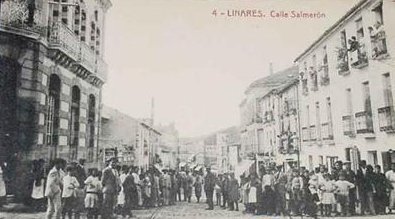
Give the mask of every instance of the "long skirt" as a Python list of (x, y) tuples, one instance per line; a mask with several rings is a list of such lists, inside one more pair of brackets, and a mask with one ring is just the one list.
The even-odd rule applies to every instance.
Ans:
[(256, 203), (257, 201), (257, 191), (256, 187), (251, 187), (249, 191), (248, 198), (248, 203)]

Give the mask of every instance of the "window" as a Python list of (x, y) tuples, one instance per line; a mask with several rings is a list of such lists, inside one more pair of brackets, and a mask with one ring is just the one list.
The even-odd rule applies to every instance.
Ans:
[(310, 154), (308, 160), (309, 158), (309, 169), (310, 171), (314, 170), (313, 158), (312, 154), (311, 156)]
[(59, 132), (59, 120), (60, 98), (60, 93), (61, 83), (60, 78), (55, 74), (50, 75), (49, 90), (49, 95), (47, 104), (48, 104), (47, 112), (46, 125), (46, 144), (49, 148), (50, 160), (55, 159), (57, 155), (58, 136)]
[(310, 72), (312, 85), (311, 89), (314, 91), (317, 90), (318, 86), (317, 75), (317, 64), (316, 55), (313, 55), (312, 58), (312, 66), (310, 68)]
[(364, 32), (363, 27), (362, 18), (359, 18), (356, 22), (357, 38), (359, 40), (363, 38), (364, 38)]
[(328, 47), (324, 46), (322, 52), (322, 66), (320, 67), (321, 75), (321, 85), (325, 85), (329, 84), (329, 70), (328, 63), (327, 48)]
[(372, 113), (371, 102), (370, 93), (369, 82), (365, 82), (361, 85), (363, 85), (364, 104), (364, 109), (365, 111), (370, 113), (370, 114)]
[(324, 161), (322, 160), (324, 160), (322, 155), (321, 155), (317, 158), (319, 158), (319, 165), (323, 165), (324, 163)]
[(73, 86), (72, 91), (72, 101), (71, 110), (70, 139), (70, 152), (69, 156), (70, 160), (77, 160), (78, 156), (79, 136), (79, 128), (80, 122), (79, 118), (80, 114), (80, 90), (77, 86)]
[(320, 140), (321, 138), (321, 130), (320, 126), (321, 128), (320, 119), (320, 109), (319, 102), (316, 102), (316, 127), (317, 139)]
[(358, 112), (357, 112), (355, 116), (356, 120), (356, 129), (358, 134), (367, 133), (372, 133), (374, 132), (373, 127), (372, 113), (370, 96), (369, 83), (370, 82), (364, 82), (362, 85), (364, 111)]
[(353, 113), (352, 98), (352, 93), (350, 88), (349, 88), (347, 89), (346, 90), (346, 109), (347, 115), (352, 115)]
[(328, 120), (327, 124), (328, 128), (327, 126), (328, 131), (327, 134), (328, 139), (333, 139), (333, 128), (332, 119), (331, 102), (330, 97), (327, 97), (326, 100), (327, 116), (327, 122)]
[(92, 95), (89, 95), (88, 117), (88, 160), (89, 162), (93, 162), (94, 156), (93, 147), (94, 149), (95, 133), (95, 118), (96, 120), (95, 109), (96, 103), (95, 96), (91, 94)]
[(347, 41), (346, 34), (345, 30), (344, 30), (340, 32), (340, 48), (337, 49), (337, 59), (338, 63), (337, 65), (338, 73), (341, 75), (345, 75), (347, 71), (348, 73), (349, 71), (348, 57), (347, 46)]
[(385, 73), (387, 74), (383, 74), (383, 84), (384, 100), (385, 106), (393, 106), (393, 98), (391, 82), (390, 75), (389, 73)]

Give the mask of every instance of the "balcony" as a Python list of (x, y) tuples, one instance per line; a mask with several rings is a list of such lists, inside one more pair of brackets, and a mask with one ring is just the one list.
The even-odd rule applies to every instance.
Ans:
[(371, 113), (370, 113), (367, 111), (363, 111), (355, 114), (356, 126), (356, 130), (357, 134), (373, 133), (374, 132), (373, 127), (373, 122)]
[(302, 127), (302, 141), (304, 142), (308, 142), (310, 139), (310, 133), (308, 127)]
[(315, 125), (311, 125), (310, 128), (310, 137), (311, 139), (309, 140), (316, 141), (317, 139), (317, 129)]
[(327, 64), (322, 66), (321, 65), (320, 72), (321, 72), (320, 83), (321, 86), (325, 86), (329, 84), (330, 82), (329, 73), (329, 69)]
[(49, 47), (52, 49), (58, 50), (69, 56), (75, 61), (77, 61), (79, 57), (80, 51), (80, 43), (73, 31), (72, 31), (62, 23), (54, 23), (54, 24), (50, 29), (50, 34), (48, 39)]
[(379, 123), (380, 131), (391, 132), (395, 132), (395, 125), (394, 108), (390, 106), (386, 106), (378, 109)]
[(350, 51), (350, 57), (351, 67), (358, 69), (364, 68), (364, 67), (368, 66), (368, 59), (367, 54), (365, 48), (365, 44), (361, 42), (359, 42), (359, 46), (357, 50), (354, 51)]
[(78, 68), (81, 67), (87, 71), (91, 73), (91, 75), (99, 78), (103, 81), (106, 81), (107, 77), (107, 70), (108, 66), (103, 59), (95, 54), (94, 50), (89, 47), (86, 43), (79, 40), (78, 36), (65, 25), (62, 23), (56, 23), (50, 28), (50, 32), (48, 40), (49, 47), (51, 50), (58, 51), (66, 55), (73, 60), (74, 66)]
[(386, 41), (386, 34), (384, 30), (384, 28), (382, 24), (378, 23), (372, 27), (372, 31), (370, 36), (372, 47), (372, 59), (376, 60), (380, 60), (389, 57)]
[(344, 135), (351, 137), (353, 137), (355, 136), (354, 125), (354, 119), (352, 115), (342, 116), (343, 126), (343, 131)]
[(349, 74), (350, 73), (349, 68), (348, 58), (347, 49), (345, 48), (338, 48), (337, 51), (337, 59), (338, 63), (337, 66), (338, 74), (344, 76)]
[(302, 89), (303, 95), (308, 95), (308, 90), (307, 79), (302, 79), (302, 87), (303, 91)]
[(33, 17), (29, 18), (29, 13), (26, 1), (4, 0), (0, 2), (0, 30), (16, 34), (20, 34), (36, 38), (40, 36), (45, 36), (46, 32), (46, 28), (40, 25), (39, 18), (42, 16), (39, 10), (34, 11)]
[[(79, 50), (80, 48), (77, 64), (81, 65), (82, 66), (87, 70), (90, 72), (95, 72), (96, 68), (95, 69), (96, 63), (96, 56), (94, 52), (86, 43), (82, 42), (80, 42), (79, 45)], [(76, 38), (78, 37), (74, 35), (75, 39)]]
[(325, 122), (327, 123), (322, 123), (321, 128), (321, 132), (323, 140), (333, 140), (333, 130), (332, 123), (330, 122)]

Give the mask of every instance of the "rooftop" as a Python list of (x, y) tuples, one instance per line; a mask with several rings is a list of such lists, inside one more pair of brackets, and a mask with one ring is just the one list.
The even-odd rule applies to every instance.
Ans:
[(298, 68), (297, 66), (293, 66), (281, 71), (275, 73), (263, 78), (257, 80), (250, 84), (246, 91), (245, 90), (245, 94), (247, 94), (252, 90), (255, 88), (264, 88), (265, 90), (263, 95), (265, 95), (275, 89), (279, 89), (285, 86), (289, 86), (291, 84), (295, 82), (295, 80), (298, 80)]

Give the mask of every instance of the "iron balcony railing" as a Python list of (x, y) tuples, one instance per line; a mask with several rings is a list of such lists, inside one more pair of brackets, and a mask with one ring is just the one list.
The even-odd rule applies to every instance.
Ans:
[(388, 106), (384, 107), (382, 107), (378, 109), (379, 124), (380, 130), (381, 131), (395, 131), (395, 126), (394, 107)]
[(356, 128), (356, 130), (357, 134), (372, 133), (374, 132), (373, 127), (372, 114), (367, 111), (363, 111), (355, 114)]
[(321, 128), (321, 132), (323, 140), (333, 140), (333, 132), (332, 123), (330, 122), (325, 122), (327, 123), (322, 123)]
[(349, 136), (351, 136), (350, 137), (355, 135), (355, 133), (354, 128), (355, 130), (354, 123), (354, 119), (352, 115), (347, 115), (342, 117), (343, 127), (343, 131), (344, 135)]

